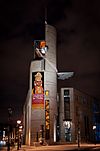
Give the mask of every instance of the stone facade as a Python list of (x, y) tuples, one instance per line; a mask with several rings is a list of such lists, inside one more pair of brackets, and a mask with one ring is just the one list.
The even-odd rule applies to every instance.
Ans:
[[(68, 142), (77, 142), (78, 134), (79, 132), (79, 138), (81, 142), (84, 142), (91, 141), (93, 136), (92, 134), (93, 130), (92, 128), (93, 124), (93, 106), (94, 98), (84, 93), (73, 88), (61, 88), (60, 97), (60, 131), (61, 141)], [(65, 120), (66, 121), (69, 120), (71, 121), (71, 125), (70, 136), (71, 138), (68, 140), (65, 138), (67, 134), (67, 133), (65, 134), (65, 128), (63, 124)], [(68, 97), (70, 102), (68, 103), (70, 104), (69, 115), (70, 115), (68, 119), (65, 118), (64, 101), (66, 102), (67, 101), (66, 97)], [(65, 90), (69, 91), (69, 94), (65, 96), (64, 93)]]
[[(45, 136), (45, 128), (46, 123), (45, 107), (45, 102), (47, 98), (49, 101), (49, 123), (50, 127), (49, 131), (50, 135), (49, 139), (46, 141), (49, 143), (53, 143), (55, 140), (56, 142), (56, 125), (57, 107), (57, 82), (56, 63), (56, 32), (55, 28), (49, 25), (46, 25), (45, 30), (45, 36), (46, 44), (48, 47), (48, 51), (46, 55), (45, 59), (37, 60), (32, 61), (30, 67), (30, 83), (29, 90), (28, 94), (27, 99), (24, 106), (24, 123), (25, 129), (24, 127), (25, 137), (25, 144), (27, 144), (31, 145), (35, 142), (38, 141), (41, 134), (41, 125), (43, 125), (43, 135)], [(44, 89), (44, 108), (40, 109), (38, 109), (32, 108), (32, 83), (34, 82), (32, 78), (33, 78), (33, 75), (31, 75), (37, 72), (39, 72), (43, 73), (44, 77), (43, 85)], [(49, 97), (45, 96), (45, 91), (48, 90), (49, 94)]]

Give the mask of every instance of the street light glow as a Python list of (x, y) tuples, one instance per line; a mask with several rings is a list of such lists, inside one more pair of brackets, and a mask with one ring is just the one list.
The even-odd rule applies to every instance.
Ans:
[(94, 125), (93, 128), (94, 131), (96, 129), (96, 125)]
[(21, 129), (24, 127), (22, 125), (18, 127)]
[(17, 120), (17, 124), (21, 124), (21, 120)]

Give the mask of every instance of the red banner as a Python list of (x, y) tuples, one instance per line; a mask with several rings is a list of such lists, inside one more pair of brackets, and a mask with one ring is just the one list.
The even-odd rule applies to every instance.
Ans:
[(33, 94), (32, 99), (32, 108), (35, 109), (44, 109), (44, 94)]

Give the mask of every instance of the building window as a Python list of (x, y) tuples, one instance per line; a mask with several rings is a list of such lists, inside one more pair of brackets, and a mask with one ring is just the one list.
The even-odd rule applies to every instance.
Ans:
[(64, 97), (69, 96), (69, 89), (65, 90), (64, 91)]
[[(64, 97), (64, 113), (65, 119), (70, 119), (70, 97), (66, 97), (65, 99)], [(67, 99), (66, 100), (66, 98), (67, 98)]]
[(70, 102), (70, 97), (64, 97), (64, 102)]

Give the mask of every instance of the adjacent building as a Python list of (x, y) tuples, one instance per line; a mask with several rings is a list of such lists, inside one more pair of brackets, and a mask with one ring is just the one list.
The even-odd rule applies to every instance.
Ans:
[[(77, 142), (78, 140), (78, 138), (81, 142), (100, 141), (100, 125), (99, 117), (100, 105), (99, 101), (92, 97), (80, 91), (73, 88), (61, 88), (59, 104), (59, 117), (60, 137), (61, 141), (66, 142)], [(95, 133), (96, 131), (95, 136), (94, 135), (94, 128), (93, 130), (94, 125), (96, 126)], [(94, 114), (96, 114), (97, 112), (98, 116)], [(96, 135), (97, 132), (98, 134)], [(98, 128), (98, 132), (97, 131)], [(97, 138), (98, 136), (98, 140)]]

